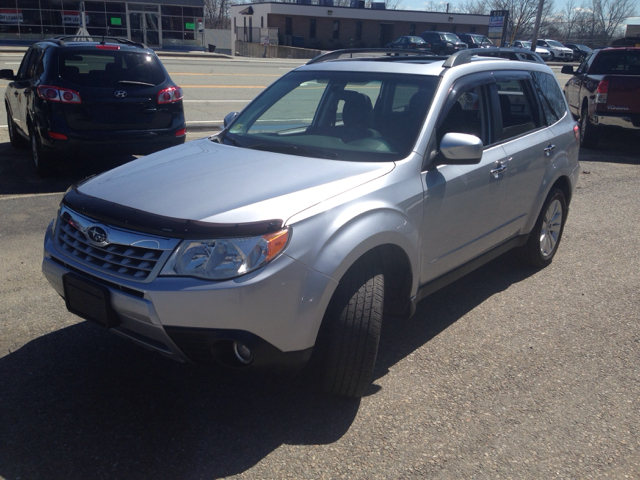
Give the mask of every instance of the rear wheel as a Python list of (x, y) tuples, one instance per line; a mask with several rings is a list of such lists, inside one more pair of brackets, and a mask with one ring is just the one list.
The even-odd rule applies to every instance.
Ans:
[(562, 190), (556, 188), (550, 192), (545, 202), (533, 229), (526, 244), (520, 250), (520, 259), (526, 264), (538, 268), (543, 268), (549, 265), (552, 261), (558, 248), (562, 235), (567, 213), (566, 199)]
[(52, 161), (51, 156), (44, 151), (40, 137), (35, 128), (30, 128), (30, 137), (32, 160), (34, 170), (37, 176), (44, 177), (51, 175), (52, 165)]
[(591, 122), (589, 118), (588, 111), (586, 104), (582, 109), (580, 119), (580, 146), (585, 148), (592, 149), (596, 147), (599, 139), (597, 130)]
[(317, 352), (323, 390), (331, 394), (349, 397), (362, 397), (371, 384), (378, 349), (383, 313), (384, 289), (384, 279), (381, 263), (376, 253), (372, 252), (361, 259), (345, 274), (332, 298), (324, 318), (318, 339)]

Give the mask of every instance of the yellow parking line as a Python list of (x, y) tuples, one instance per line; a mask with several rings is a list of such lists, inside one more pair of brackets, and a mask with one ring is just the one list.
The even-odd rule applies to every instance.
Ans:
[(188, 85), (180, 84), (180, 88), (222, 88), (237, 89), (235, 88), (248, 89), (252, 88), (259, 89), (263, 89), (267, 87), (265, 86), (256, 85), (250, 86), (225, 85)]
[(206, 73), (184, 72), (169, 72), (170, 75), (174, 75), (197, 76), (235, 76), (233, 77), (242, 76), (251, 76), (256, 77), (254, 76), (265, 77), (279, 77), (283, 75), (275, 74), (255, 74), (223, 73)]

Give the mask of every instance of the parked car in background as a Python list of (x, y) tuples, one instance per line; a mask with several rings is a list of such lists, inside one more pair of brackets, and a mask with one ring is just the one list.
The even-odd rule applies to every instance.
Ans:
[(441, 55), (445, 55), (452, 54), (460, 50), (463, 50), (468, 48), (467, 44), (462, 41), (453, 33), (448, 32), (426, 31), (420, 35), (425, 41), (431, 45), (431, 51), (436, 54)]
[(635, 131), (640, 130), (640, 48), (605, 48), (598, 50), (594, 50), (578, 68), (575, 72), (573, 66), (564, 66), (560, 72), (573, 75), (563, 87), (571, 112), (580, 122), (580, 145), (589, 148), (594, 148), (607, 129), (625, 129)]
[(37, 175), (47, 176), (56, 160), (86, 154), (140, 154), (147, 154), (185, 142), (186, 131), (181, 88), (174, 83), (153, 50), (125, 39), (104, 38), (99, 42), (75, 36), (41, 40), (28, 49), (17, 72), (10, 69), (0, 70), (0, 79), (10, 80), (4, 98), (11, 144), (15, 147), (31, 145), (33, 165)]
[(582, 62), (592, 51), (592, 49), (584, 45), (567, 43), (563, 45), (573, 51), (573, 61)]
[(550, 51), (551, 57), (550, 61), (572, 61), (573, 57), (573, 50), (564, 46), (559, 42), (555, 40), (549, 39), (538, 39), (535, 46), (545, 48)]
[[(541, 58), (545, 61), (551, 60), (552, 57), (550, 51), (547, 49), (542, 47), (536, 46), (535, 52), (539, 54)], [(516, 40), (510, 45), (514, 48), (522, 48), (527, 50), (531, 50), (532, 42), (530, 41)]]
[(298, 370), (310, 360), (322, 388), (332, 394), (356, 398), (367, 393), (374, 371), (384, 314), (410, 319), (420, 299), (512, 248), (528, 267), (542, 268), (551, 264), (559, 245), (579, 173), (577, 129), (554, 73), (535, 54), (523, 61), (512, 51), (504, 51), (508, 59), (481, 56), (501, 53), (497, 48), (460, 51), (444, 59), (415, 52), (394, 56), (380, 55), (379, 49), (362, 50), (352, 59), (353, 50), (329, 52), (282, 76), (241, 111), (227, 115), (223, 131), (134, 161), (81, 182), (67, 191), (45, 237), (43, 273), (71, 312), (96, 323), (112, 333), (179, 361), (220, 364), (236, 370)]
[(474, 33), (460, 33), (456, 34), (460, 39), (462, 41), (468, 45), (468, 48), (497, 48), (495, 44), (487, 37), (483, 35)]
[(415, 49), (419, 50), (430, 51), (430, 44), (425, 41), (425, 40), (418, 36), (402, 36), (387, 45), (386, 44), (386, 48), (409, 49)]

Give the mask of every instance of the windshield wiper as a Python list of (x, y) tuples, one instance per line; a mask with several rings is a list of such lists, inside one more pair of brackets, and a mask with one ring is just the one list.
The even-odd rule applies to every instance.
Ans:
[(232, 145), (240, 148), (244, 148), (244, 146), (234, 138), (232, 137), (228, 134), (226, 134), (223, 138), (223, 143), (227, 141), (232, 144)]
[(154, 84), (145, 82), (135, 81), (125, 80), (121, 80), (117, 82), (120, 84), (129, 84), (133, 85), (150, 86), (155, 86)]
[(281, 153), (302, 156), (307, 156), (331, 159), (337, 158), (337, 153), (329, 152), (323, 150), (297, 146), (295, 145), (280, 145), (260, 144), (256, 144), (251, 146), (247, 146), (246, 148), (257, 150), (268, 151), (276, 153)]

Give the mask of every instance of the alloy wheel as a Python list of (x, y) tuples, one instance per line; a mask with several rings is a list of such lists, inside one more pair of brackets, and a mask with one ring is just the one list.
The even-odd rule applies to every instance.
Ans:
[(540, 250), (543, 257), (548, 257), (553, 254), (558, 243), (559, 236), (562, 230), (563, 212), (562, 205), (559, 200), (555, 200), (549, 204), (543, 220), (540, 235)]

